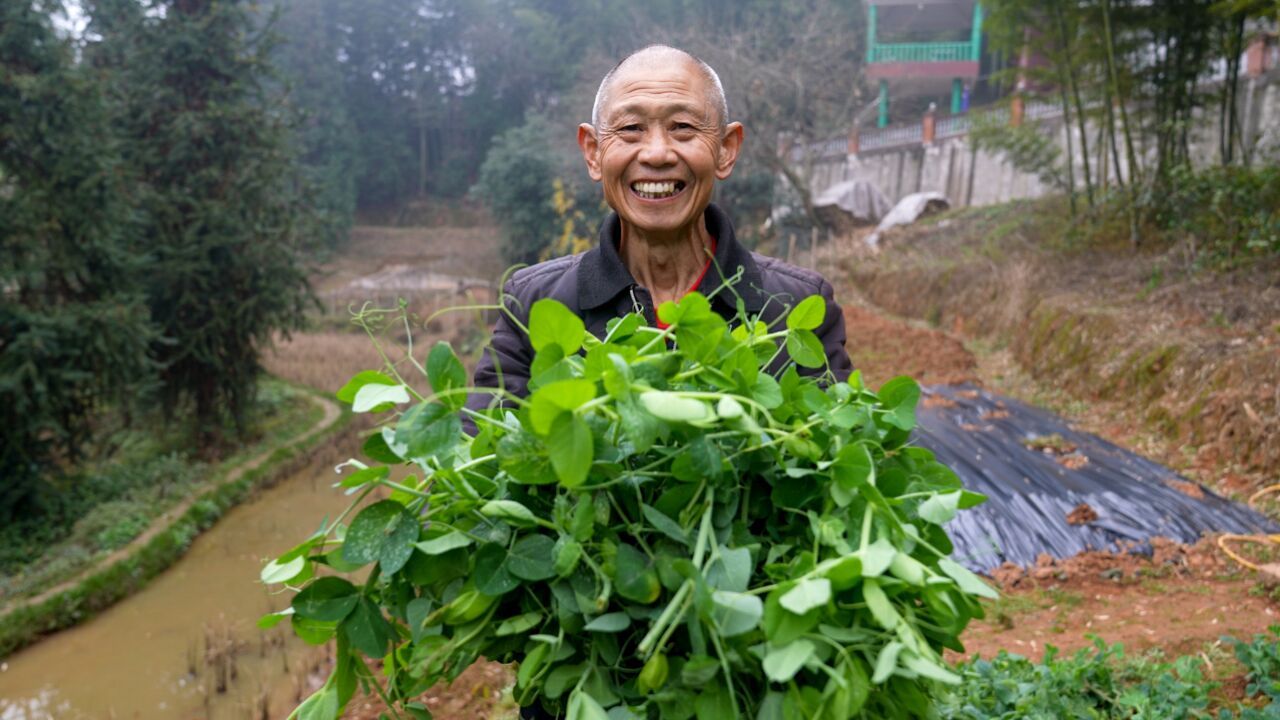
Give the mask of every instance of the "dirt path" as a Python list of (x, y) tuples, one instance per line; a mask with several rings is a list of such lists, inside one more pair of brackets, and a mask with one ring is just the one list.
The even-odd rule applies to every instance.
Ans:
[[(223, 485), (234, 482), (267, 461), (277, 448), (271, 448), (236, 467), (216, 484), (203, 487), (163, 513), (141, 534), (125, 546), (115, 550), (78, 575), (32, 597), (16, 601), (4, 609), (5, 614), (22, 608), (36, 606), (72, 589), (90, 577), (127, 559), (180, 518), (205, 494)], [(303, 443), (331, 428), (340, 416), (341, 411), (337, 403), (312, 395), (305, 396), (323, 409), (323, 415), (319, 421), (284, 447), (289, 447)]]

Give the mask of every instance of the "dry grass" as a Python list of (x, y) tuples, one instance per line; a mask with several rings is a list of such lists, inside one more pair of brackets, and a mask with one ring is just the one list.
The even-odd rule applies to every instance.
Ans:
[(498, 251), (499, 231), (492, 227), (356, 227), (348, 246), (312, 280), (326, 310), (313, 319), (313, 330), (278, 339), (263, 359), (268, 371), (287, 380), (329, 392), (335, 391), (360, 370), (382, 369), (385, 363), (367, 334), (351, 322), (351, 310), (362, 307), (395, 308), (403, 297), (409, 322), (387, 314), (374, 332), (380, 346), (408, 382), (417, 385), (421, 379), (407, 358), (407, 340), (412, 335), (414, 356), (420, 364), (435, 341), (449, 340), (464, 360), (474, 362), (494, 320), (492, 313), (464, 310), (431, 317), (444, 308), (492, 303), (496, 297), (494, 284), (504, 270)]

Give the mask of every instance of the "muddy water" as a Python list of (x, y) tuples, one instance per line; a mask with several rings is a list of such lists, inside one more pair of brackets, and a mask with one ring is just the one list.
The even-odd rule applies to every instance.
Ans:
[(286, 715), (308, 666), (322, 652), (297, 640), (284, 624), (267, 633), (256, 628), (257, 617), (287, 605), (288, 596), (273, 596), (256, 580), (265, 556), (285, 550), (314, 531), (323, 516), (338, 513), (345, 505), (343, 496), (332, 488), (334, 464), (357, 451), (358, 445), (346, 431), (317, 450), (306, 467), (250, 501), (230, 511), (217, 525), (199, 537), (181, 560), (140, 592), (85, 623), (57, 634), (0, 662), (0, 720), (56, 720), (114, 718), (238, 720)]

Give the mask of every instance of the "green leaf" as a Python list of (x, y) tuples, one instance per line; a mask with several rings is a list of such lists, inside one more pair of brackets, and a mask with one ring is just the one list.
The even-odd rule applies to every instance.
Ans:
[(474, 576), (476, 589), (487, 595), (499, 596), (518, 588), (521, 581), (509, 572), (506, 562), (507, 554), (505, 547), (497, 543), (484, 543), (475, 555)]
[(596, 397), (596, 383), (583, 379), (567, 379), (551, 383), (541, 388), (530, 397), (531, 404), (530, 417), (535, 431), (544, 436), (551, 432), (553, 423), (562, 413), (574, 410)]
[(386, 427), (368, 436), (362, 445), (361, 452), (364, 456), (374, 461), (384, 463), (401, 463), (404, 459), (399, 453), (408, 450), (402, 445), (392, 446), (388, 439), (394, 440), (394, 431)]
[(578, 690), (571, 695), (568, 705), (568, 712), (566, 720), (609, 720), (609, 716), (599, 702), (585, 692)]
[(592, 620), (585, 625), (584, 629), (592, 632), (617, 633), (627, 629), (631, 624), (631, 619), (626, 613), (620, 612), (613, 612), (601, 615)]
[(620, 544), (617, 549), (614, 583), (619, 595), (635, 602), (646, 604), (654, 602), (661, 592), (661, 585), (649, 559), (645, 554), (628, 544)]
[(396, 427), (395, 442), (406, 446), (408, 457), (414, 459), (441, 456), (451, 449), (460, 441), (462, 433), (461, 422), (456, 412), (441, 403), (431, 401), (418, 404), (404, 413)]
[(826, 366), (826, 360), (825, 351), (821, 342), (811, 330), (791, 330), (786, 337), (786, 346), (788, 353), (796, 364), (809, 368), (821, 368)]
[(693, 655), (685, 663), (681, 671), (681, 682), (688, 687), (696, 688), (706, 685), (720, 672), (720, 664), (718, 660), (705, 655)]
[(861, 661), (846, 657), (839, 664), (837, 668), (838, 678), (844, 681), (842, 686), (836, 683), (836, 678), (831, 678), (824, 695), (829, 695), (829, 705), (833, 718), (851, 718), (856, 716), (870, 695), (871, 685)]
[(786, 319), (786, 327), (790, 330), (815, 330), (821, 325), (825, 317), (826, 303), (823, 297), (819, 295), (812, 295), (800, 302), (788, 315)]
[(516, 577), (530, 581), (542, 581), (556, 576), (553, 551), (555, 542), (547, 535), (536, 534), (523, 537), (515, 543), (506, 559), (506, 565), (509, 572)]
[(567, 577), (575, 570), (583, 554), (583, 547), (578, 541), (568, 536), (561, 536), (556, 542), (553, 552), (555, 574), (560, 577)]
[(901, 616), (891, 603), (877, 580), (867, 578), (862, 585), (864, 598), (873, 617), (885, 630), (895, 631), (903, 621)]
[(519, 502), (511, 500), (491, 500), (480, 508), (480, 512), (485, 516), (505, 521), (514, 526), (526, 528), (537, 526), (537, 521), (532, 511)]
[(544, 679), (543, 686), (544, 695), (550, 699), (559, 698), (567, 690), (576, 685), (586, 668), (585, 662), (572, 665), (560, 665), (551, 670)]
[(293, 600), (292, 607), (298, 616), (314, 620), (328, 622), (338, 622), (345, 618), (356, 605), (359, 598), (359, 591), (347, 580), (330, 576), (319, 578), (301, 591)]
[(308, 561), (304, 555), (299, 555), (281, 564), (278, 558), (271, 561), (260, 571), (260, 578), (263, 583), (267, 584), (286, 583), (303, 573)]
[(829, 486), (832, 498), (840, 507), (847, 507), (863, 490), (866, 485), (875, 485), (875, 465), (868, 450), (864, 444), (852, 444), (841, 448), (831, 469), (833, 483)]
[(956, 515), (961, 497), (961, 491), (946, 493), (938, 493), (927, 499), (920, 504), (917, 511), (920, 518), (938, 525), (943, 525), (950, 521)]
[(350, 404), (354, 401), (357, 393), (363, 386), (371, 385), (398, 386), (399, 382), (380, 372), (372, 371), (361, 371), (354, 376), (336, 393), (336, 397), (339, 401)]
[(555, 483), (557, 478), (547, 455), (547, 450), (541, 439), (531, 432), (517, 431), (505, 435), (497, 442), (497, 451), (499, 466), (517, 482), (523, 484), (535, 485)]
[(400, 570), (411, 556), (419, 531), (418, 521), (399, 504), (390, 500), (385, 500), (366, 507), (356, 516), (347, 532), (343, 547), (342, 558), (349, 563), (361, 565), (377, 561), (384, 575), (390, 575)]
[(938, 562), (939, 570), (955, 581), (961, 590), (969, 594), (994, 600), (999, 598), (999, 594), (975, 574), (957, 563), (947, 558), (941, 558)]
[(934, 661), (915, 653), (908, 649), (904, 649), (900, 658), (902, 666), (916, 673), (922, 677), (953, 685), (961, 683), (963, 678)]
[(538, 626), (543, 620), (543, 614), (538, 611), (531, 611), (507, 619), (500, 623), (495, 631), (495, 635), (499, 637), (521, 634)]
[(884, 421), (907, 432), (916, 426), (915, 410), (920, 398), (920, 388), (914, 380), (904, 375), (890, 380), (881, 387), (877, 394), (886, 411)]
[(536, 301), (532, 306), (528, 322), (530, 343), (536, 352), (549, 345), (558, 345), (566, 357), (575, 353), (582, 347), (586, 330), (583, 320), (558, 301), (548, 298)]
[(300, 616), (295, 613), (290, 619), (291, 625), (295, 634), (306, 643), (313, 645), (324, 645), (332, 639), (337, 629), (337, 622), (311, 620)]
[(766, 373), (760, 373), (754, 382), (753, 395), (755, 401), (765, 408), (772, 410), (782, 405), (784, 398), (779, 384), (773, 377)]
[(813, 643), (805, 639), (798, 639), (781, 647), (769, 646), (762, 663), (765, 674), (771, 681), (782, 683), (789, 682), (805, 663), (814, 656), (815, 650)]
[(896, 548), (887, 539), (881, 538), (862, 549), (859, 554), (862, 561), (862, 575), (869, 578), (878, 577), (886, 571), (897, 553)]
[(641, 511), (647, 521), (656, 529), (668, 537), (686, 546), (690, 545), (689, 540), (686, 532), (681, 526), (664, 513), (649, 505), (641, 503)]
[(770, 592), (765, 601), (764, 616), (765, 633), (772, 644), (779, 645), (788, 643), (806, 633), (818, 624), (820, 612), (816, 609), (802, 615), (797, 615), (783, 608), (779, 599), (790, 588), (785, 584), (783, 587)]
[(549, 457), (561, 485), (567, 488), (574, 488), (584, 483), (588, 475), (594, 458), (593, 438), (590, 429), (582, 418), (570, 413), (564, 413), (557, 418), (546, 441)]
[(256, 624), (259, 629), (267, 630), (273, 628), (285, 619), (293, 615), (295, 611), (291, 606), (281, 611), (267, 614), (260, 617)]
[(711, 565), (707, 572), (707, 582), (710, 587), (733, 592), (745, 592), (749, 586), (752, 564), (749, 548), (727, 548), (721, 547), (718, 552), (720, 556)]
[(662, 391), (647, 391), (639, 395), (640, 403), (649, 413), (658, 418), (667, 422), (688, 423), (705, 422), (716, 418), (707, 402), (693, 398), (687, 398), (672, 392)]
[(410, 402), (411, 398), (406, 385), (395, 385), (366, 384), (357, 391), (352, 402), (352, 411), (356, 413), (381, 412), (391, 408), (395, 405)]
[(831, 600), (831, 582), (825, 578), (808, 578), (798, 582), (793, 588), (781, 596), (779, 601), (782, 607), (798, 615), (802, 615), (812, 609), (824, 606)]
[(352, 646), (371, 658), (380, 660), (386, 653), (387, 645), (391, 637), (392, 630), (378, 608), (368, 599), (362, 597), (350, 615), (342, 622), (340, 627), (350, 641)]
[(474, 541), (464, 533), (454, 530), (438, 537), (416, 543), (416, 547), (426, 555), (439, 555), (454, 549), (469, 546)]
[(717, 681), (702, 688), (695, 701), (694, 706), (696, 720), (722, 720), (733, 717), (733, 701), (722, 682)]
[(340, 705), (337, 690), (333, 686), (325, 685), (305, 700), (295, 711), (298, 720), (336, 720), (340, 709)]
[(405, 612), (406, 620), (412, 638), (416, 643), (426, 636), (427, 626), (427, 620), (436, 607), (436, 603), (431, 598), (425, 597), (420, 597), (412, 600), (407, 604)]
[(759, 597), (739, 592), (730, 592), (716, 589), (712, 594), (715, 611), (713, 616), (722, 637), (732, 637), (757, 629), (763, 617), (764, 609), (763, 601)]
[(897, 667), (897, 658), (905, 646), (899, 641), (892, 641), (880, 648), (871, 680), (872, 684), (881, 684), (889, 678)]
[[(434, 345), (427, 358), (426, 369), (433, 390), (438, 397), (454, 390), (461, 390), (467, 386), (467, 373), (448, 342), (442, 341)], [(466, 398), (465, 393), (459, 392), (440, 399), (442, 403), (449, 406), (455, 413), (465, 404)]]
[(386, 478), (389, 474), (390, 469), (385, 466), (375, 466), (361, 469), (345, 477), (339, 482), (339, 486), (345, 488), (359, 487), (368, 483), (378, 481)]

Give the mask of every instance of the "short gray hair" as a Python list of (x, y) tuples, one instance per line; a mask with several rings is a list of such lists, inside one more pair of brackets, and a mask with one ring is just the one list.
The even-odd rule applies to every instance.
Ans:
[(600, 117), (609, 87), (616, 73), (631, 60), (643, 54), (656, 51), (676, 53), (685, 56), (695, 64), (711, 87), (709, 99), (715, 110), (718, 117), (718, 125), (722, 132), (728, 123), (728, 110), (727, 101), (721, 80), (715, 70), (700, 58), (685, 50), (660, 44), (652, 44), (631, 53), (615, 65), (603, 78), (594, 99), (591, 116), (591, 124), (598, 130), (600, 126)]

